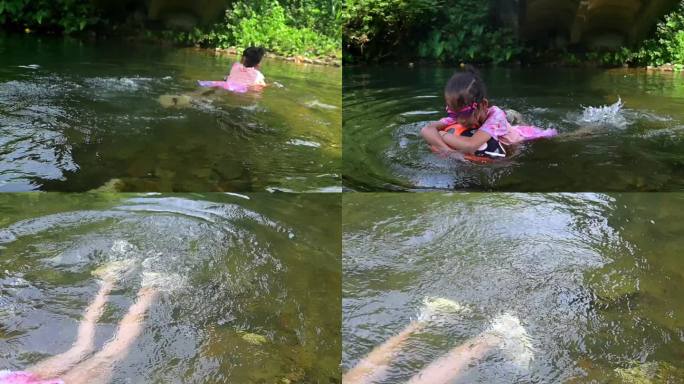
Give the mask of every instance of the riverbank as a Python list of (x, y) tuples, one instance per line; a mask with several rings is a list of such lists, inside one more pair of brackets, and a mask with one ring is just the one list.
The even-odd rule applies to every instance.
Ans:
[[(280, 54), (268, 52), (265, 57), (285, 61), (292, 62), (296, 64), (308, 64), (329, 66), (338, 67), (342, 67), (342, 62), (339, 58), (329, 57), (308, 57), (299, 55), (291, 56), (281, 55)], [(236, 47), (232, 47), (224, 49), (220, 48), (209, 48), (193, 47), (192, 49), (213, 52), (217, 55), (241, 55), (241, 50)]]
[[(202, 44), (198, 42), (191, 42), (187, 35), (182, 32), (164, 30), (160, 31), (140, 30), (129, 30), (122, 33), (110, 35), (111, 38), (115, 38), (122, 39), (130, 43), (145, 44), (152, 44), (177, 48), (195, 49), (200, 51), (213, 52), (218, 55), (241, 55), (243, 48), (233, 45), (226, 47), (216, 46), (204, 41)], [(293, 62), (297, 64), (305, 64), (322, 65), (338, 67), (342, 66), (341, 54), (324, 55), (298, 54), (286, 54), (277, 50), (271, 49), (265, 45), (267, 52), (266, 57), (286, 61)]]
[[(99, 41), (115, 41), (120, 40), (131, 44), (140, 45), (147, 44), (161, 46), (178, 49), (187, 49), (212, 53), (216, 55), (241, 55), (242, 51), (240, 48), (233, 46), (228, 48), (210, 47), (190, 46), (183, 44), (179, 44), (170, 38), (165, 38), (161, 36), (153, 36), (149, 34), (97, 34), (93, 32), (86, 33), (76, 36), (62, 36), (54, 34), (39, 34), (27, 29), (24, 33), (14, 33), (16, 35), (30, 35), (41, 38), (68, 39), (72, 39), (86, 43), (95, 43)], [(335, 56), (284, 55), (277, 52), (267, 52), (266, 57), (273, 59), (290, 62), (297, 64), (305, 64), (338, 67), (342, 67), (342, 59)], [(4, 35), (13, 35), (13, 33), (1, 33)]]
[(119, 39), (130, 41), (152, 42), (175, 47), (199, 47), (214, 50), (239, 51), (250, 46), (260, 46), (280, 58), (298, 63), (341, 66), (341, 34), (339, 16), (341, 5), (338, 0), (322, 3), (316, 1), (304, 4), (296, 4), (286, 0), (277, 0), (265, 2), (250, 2), (218, 0), (209, 5), (157, 3), (144, 5), (110, 6), (95, 4), (89, 0), (59, 1), (38, 7), (33, 3), (20, 0), (7, 0), (4, 9), (0, 3), (0, 29), (13, 34), (30, 34), (38, 36), (71, 36), (88, 40)]
[(0, 130), (5, 140), (0, 146), (0, 152), (5, 153), (4, 170), (0, 176), (0, 191), (85, 191), (102, 187), (129, 192), (142, 191), (290, 191), (297, 192), (338, 190), (341, 186), (341, 68), (313, 65), (266, 59), (263, 70), (268, 82), (283, 85), (269, 87), (262, 93), (237, 94), (218, 91), (196, 96), (195, 103), (169, 107), (165, 101), (176, 95), (195, 95), (198, 91), (197, 80), (220, 80), (239, 56), (220, 56), (209, 50), (123, 42), (115, 39), (99, 39), (88, 43), (69, 38), (22, 35), (0, 38), (0, 52), (10, 53), (0, 74), (0, 112)]
[(345, 68), (372, 68), (381, 65), (395, 67), (413, 68), (428, 67), (441, 67), (448, 68), (463, 67), (467, 64), (473, 65), (477, 68), (506, 68), (510, 69), (533, 68), (545, 68), (570, 69), (574, 68), (587, 69), (603, 69), (607, 70), (622, 69), (630, 69), (660, 72), (667, 72), (684, 73), (684, 64), (673, 64), (669, 63), (658, 66), (625, 64), (617, 65), (608, 65), (597, 62), (587, 61), (570, 63), (562, 60), (556, 61), (534, 62), (513, 62), (495, 65), (491, 63), (470, 63), (466, 62), (458, 63), (453, 63), (425, 60), (397, 60), (380, 63), (358, 62), (353, 63), (343, 62)]

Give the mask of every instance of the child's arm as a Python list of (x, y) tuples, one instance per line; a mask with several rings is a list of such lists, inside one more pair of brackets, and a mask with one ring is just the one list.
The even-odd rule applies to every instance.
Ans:
[(269, 85), (265, 82), (265, 78), (261, 72), (258, 72), (258, 73), (252, 84), (250, 85), (250, 89), (254, 90), (255, 91), (260, 91)]
[(472, 137), (467, 137), (451, 135), (446, 135), (442, 138), (448, 147), (466, 153), (474, 153), (484, 144), (493, 137), (498, 138), (507, 133), (510, 126), (508, 122), (504, 111), (497, 107), (493, 106), (490, 109), (486, 120), (479, 128)]
[(427, 143), (435, 148), (441, 152), (445, 152), (454, 151), (444, 141), (438, 131), (446, 126), (446, 124), (440, 121), (430, 123), (426, 126), (421, 129), (421, 134), (424, 139)]
[(485, 132), (478, 131), (471, 137), (448, 135), (443, 136), (439, 134), (439, 130), (447, 126), (447, 124), (441, 121), (433, 122), (421, 129), (421, 134), (428, 144), (434, 147), (441, 152), (449, 152), (454, 150), (467, 153), (472, 153), (476, 152), (478, 148), (487, 142), (492, 137)]
[(482, 130), (478, 130), (472, 137), (468, 137), (451, 135), (446, 135), (441, 139), (451, 148), (463, 152), (472, 154), (476, 152), (480, 147), (492, 138), (492, 136)]

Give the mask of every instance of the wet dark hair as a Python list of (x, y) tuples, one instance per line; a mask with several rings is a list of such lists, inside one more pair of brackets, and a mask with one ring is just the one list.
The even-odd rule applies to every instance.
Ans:
[(256, 47), (252, 46), (245, 49), (243, 53), (242, 59), (244, 67), (254, 67), (260, 63), (262, 59), (266, 52), (266, 50), (262, 47)]
[[(489, 104), (487, 98), (487, 90), (478, 70), (474, 67), (470, 65), (465, 65), (464, 70), (454, 74), (446, 84), (444, 92), (445, 100), (447, 105), (456, 115), (457, 122), (469, 129), (477, 128), (483, 124), (487, 118)], [(459, 111), (468, 106), (474, 107), (471, 111), (465, 111), (459, 114)]]

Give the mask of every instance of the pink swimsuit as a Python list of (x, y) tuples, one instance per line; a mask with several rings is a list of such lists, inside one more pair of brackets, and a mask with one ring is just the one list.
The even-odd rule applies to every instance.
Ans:
[[(508, 122), (505, 112), (496, 106), (493, 106), (488, 109), (488, 115), (487, 119), (478, 130), (488, 133), (491, 137), (505, 145), (510, 145), (526, 141), (553, 137), (557, 135), (556, 129), (544, 129), (532, 126), (522, 126), (524, 125), (513, 126)], [(444, 124), (449, 125), (457, 124), (456, 113), (447, 107), (448, 116), (439, 121)]]
[(251, 88), (258, 87), (266, 85), (264, 76), (259, 70), (253, 67), (246, 67), (237, 61), (232, 67), (229, 75), (225, 81), (198, 81), (199, 85), (203, 87), (219, 87), (230, 91), (242, 93), (246, 92)]
[(5, 370), (0, 370), (0, 384), (65, 384), (63, 380), (59, 379), (50, 379), (44, 380), (38, 377), (34, 374), (30, 372), (20, 371), (13, 372)]

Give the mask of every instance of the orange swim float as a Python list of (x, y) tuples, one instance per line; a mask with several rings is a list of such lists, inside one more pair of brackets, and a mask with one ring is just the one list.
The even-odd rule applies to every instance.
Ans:
[[(506, 151), (498, 140), (491, 138), (473, 154), (464, 154), (464, 158), (469, 161), (479, 163), (490, 163), (506, 157)], [(477, 130), (478, 129), (469, 129), (458, 123), (456, 123), (442, 128), (441, 132), (446, 135), (450, 135), (472, 137)], [(433, 152), (437, 153), (439, 152), (433, 145), (431, 148)]]

